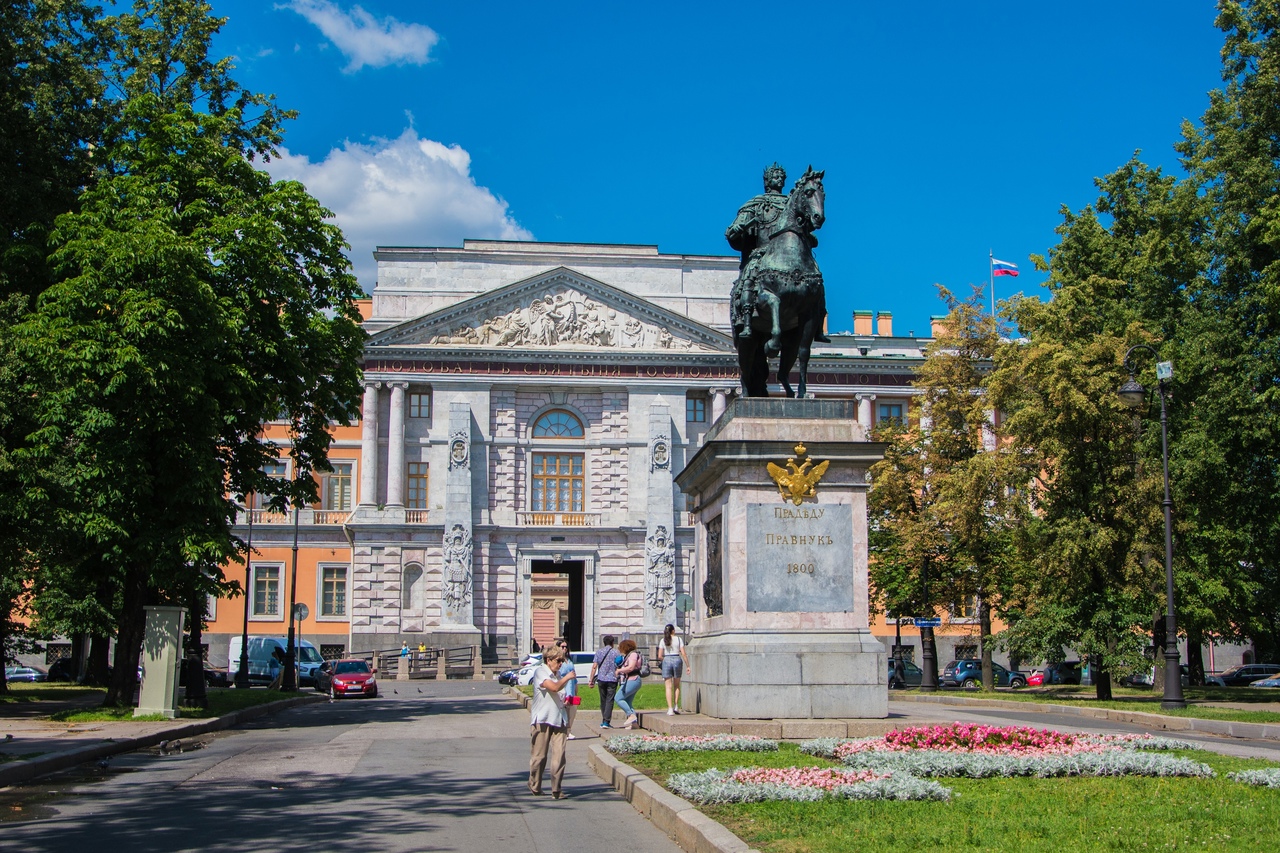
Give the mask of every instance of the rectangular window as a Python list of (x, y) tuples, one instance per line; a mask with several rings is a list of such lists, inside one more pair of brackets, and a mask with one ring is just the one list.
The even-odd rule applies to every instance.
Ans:
[(280, 568), (276, 566), (255, 566), (253, 575), (254, 579), (253, 598), (253, 616), (280, 616)]
[(878, 423), (885, 424), (892, 424), (901, 425), (905, 424), (903, 416), (903, 406), (899, 403), (892, 404), (880, 404), (878, 408)]
[(706, 407), (706, 400), (702, 398), (690, 397), (686, 399), (686, 422), (705, 423), (707, 418)]
[(409, 403), (409, 417), (426, 419), (430, 417), (430, 393), (411, 393), (408, 395)]
[(428, 509), (428, 462), (409, 462), (407, 466), (407, 509)]
[(957, 645), (955, 648), (955, 658), (959, 660), (973, 660), (978, 658), (978, 645)]
[(352, 501), (352, 463), (332, 463), (333, 471), (324, 475), (324, 506), (325, 510), (350, 511)]
[[(286, 460), (280, 460), (267, 463), (262, 466), (262, 472), (269, 478), (275, 480), (282, 480), (286, 478), (288, 469)], [(266, 508), (269, 498), (259, 493), (255, 493), (251, 499), (252, 509), (262, 509)]]
[(532, 485), (531, 510), (535, 512), (582, 512), (584, 507), (584, 492), (583, 455), (563, 453), (533, 453), (532, 458)]
[(977, 598), (973, 594), (962, 598), (954, 608), (955, 618), (966, 619), (972, 619), (977, 618)]
[(330, 617), (341, 617), (346, 616), (346, 584), (346, 566), (322, 567), (321, 616)]

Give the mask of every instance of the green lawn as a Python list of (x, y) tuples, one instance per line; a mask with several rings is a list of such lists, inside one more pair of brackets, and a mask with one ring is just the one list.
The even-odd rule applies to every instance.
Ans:
[(10, 704), (49, 701), (65, 701), (95, 694), (101, 695), (105, 693), (105, 688), (87, 687), (73, 684), (53, 683), (34, 683), (18, 682), (7, 684), (8, 692), (0, 695), (0, 704)]
[[(963, 691), (948, 691), (939, 693), (978, 699), (994, 699), (1027, 702), (1060, 704), (1216, 720), (1257, 723), (1280, 723), (1280, 712), (1217, 707), (1200, 703), (1213, 701), (1255, 704), (1280, 701), (1280, 691), (1245, 688), (1186, 688), (1184, 692), (1189, 703), (1185, 709), (1165, 710), (1160, 707), (1160, 697), (1149, 690), (1130, 688), (1113, 688), (1113, 700), (1098, 700), (1090, 694), (1081, 693), (1079, 687), (1033, 688), (995, 692)], [(904, 691), (914, 695), (917, 690)]]
[[(311, 693), (310, 689), (291, 694), (275, 690), (256, 689), (242, 690), (231, 688), (208, 688), (209, 707), (205, 709), (180, 708), (181, 719), (202, 719), (218, 717), (244, 708)], [(72, 723), (127, 720), (146, 721), (158, 721), (166, 719), (160, 715), (133, 716), (133, 708), (97, 708), (62, 712), (51, 715), (50, 719)]]
[[(1274, 766), (1271, 762), (1235, 758), (1196, 750), (1178, 753), (1213, 766), (1220, 778), (1204, 780), (1183, 778), (951, 779), (938, 780), (955, 792), (951, 802), (859, 802), (832, 800), (804, 804), (779, 802), (700, 807), (756, 849), (770, 853), (907, 850), (1042, 851), (1049, 853), (1084, 850), (1152, 851), (1157, 849), (1243, 851), (1274, 850), (1280, 840), (1280, 791), (1248, 786), (1223, 778), (1228, 771)], [(674, 753), (622, 756), (622, 760), (663, 783), (668, 774), (712, 767), (833, 765), (828, 761), (800, 753), (795, 745), (783, 743), (778, 753)]]

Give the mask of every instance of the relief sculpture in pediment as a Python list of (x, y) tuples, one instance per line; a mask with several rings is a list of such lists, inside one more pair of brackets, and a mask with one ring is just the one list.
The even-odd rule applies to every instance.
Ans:
[(706, 350), (711, 348), (675, 336), (668, 328), (643, 322), (637, 318), (621, 315), (618, 311), (575, 291), (567, 290), (534, 298), (527, 307), (521, 307), (472, 323), (465, 323), (446, 333), (434, 335), (428, 342), (433, 345), (467, 345), (509, 347), (557, 347), (574, 346), (629, 349), (693, 349)]

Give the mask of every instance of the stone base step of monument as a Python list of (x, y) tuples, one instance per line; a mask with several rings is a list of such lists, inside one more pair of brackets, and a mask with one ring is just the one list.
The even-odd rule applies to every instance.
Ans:
[[(668, 715), (664, 711), (638, 711), (641, 728), (656, 733), (670, 735), (698, 735), (729, 734), (752, 735), (773, 739), (792, 740), (804, 740), (822, 737), (852, 738), (880, 736), (907, 723), (893, 719), (850, 719), (846, 720), (784, 719), (725, 719), (693, 714)], [(910, 724), (915, 725), (920, 722), (912, 720)]]

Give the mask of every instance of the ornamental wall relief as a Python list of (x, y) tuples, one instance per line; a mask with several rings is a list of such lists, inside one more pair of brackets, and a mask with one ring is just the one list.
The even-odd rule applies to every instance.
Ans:
[(527, 307), (519, 307), (502, 314), (463, 323), (447, 333), (433, 336), (428, 343), (432, 345), (466, 345), (498, 347), (577, 347), (598, 348), (713, 351), (712, 347), (675, 336), (668, 328), (644, 322), (605, 305), (575, 290), (566, 289), (533, 299)]

